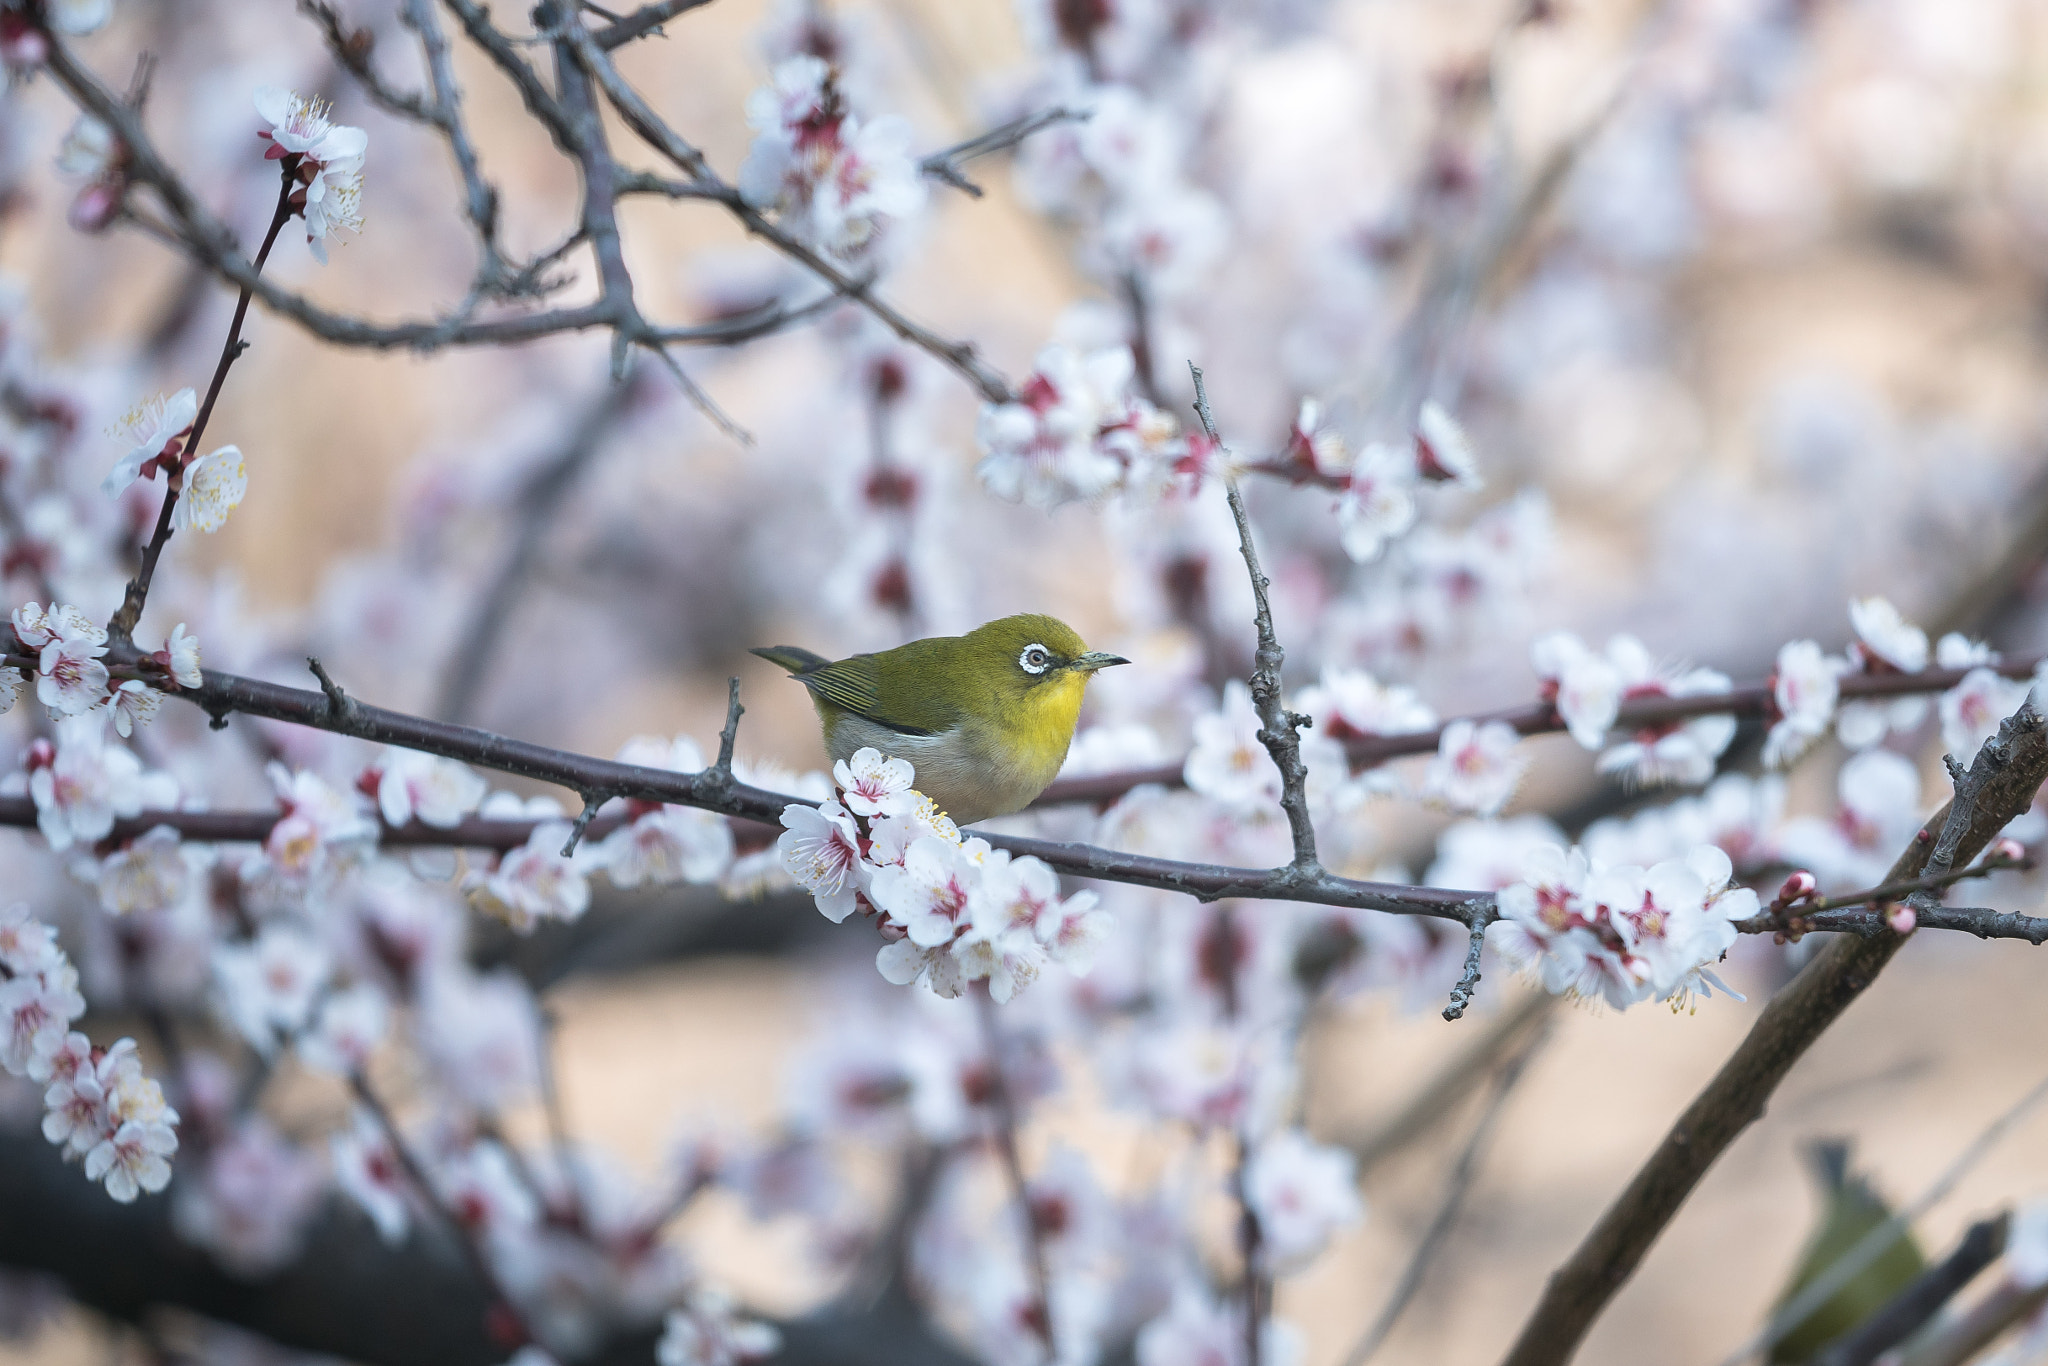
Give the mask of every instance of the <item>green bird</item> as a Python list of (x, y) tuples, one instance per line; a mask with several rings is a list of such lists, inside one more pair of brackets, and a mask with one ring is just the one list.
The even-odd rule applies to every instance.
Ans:
[(796, 646), (757, 647), (753, 653), (784, 668), (807, 687), (821, 721), (826, 748), (835, 761), (844, 761), (866, 746), (914, 765), (916, 788), (962, 826), (1023, 809), (1043, 791), (1062, 766), (1076, 726), (1087, 681), (1096, 670), (1130, 662), (1116, 655), (1089, 651), (1076, 631), (1051, 616), (1027, 613), (991, 621), (962, 636), (920, 639), (889, 650), (833, 661)]
[[(1791, 1280), (1773, 1310), (1774, 1319), (1805, 1287), (1815, 1281), (1864, 1238), (1891, 1218), (1893, 1213), (1864, 1177), (1849, 1170), (1849, 1144), (1833, 1140), (1812, 1143), (1809, 1153), (1823, 1199), (1821, 1218), (1807, 1241)], [(1793, 1366), (1810, 1360), (1832, 1341), (1857, 1327), (1923, 1270), (1924, 1260), (1909, 1232), (1904, 1229), (1876, 1257), (1787, 1332), (1773, 1347), (1769, 1359), (1773, 1366)]]

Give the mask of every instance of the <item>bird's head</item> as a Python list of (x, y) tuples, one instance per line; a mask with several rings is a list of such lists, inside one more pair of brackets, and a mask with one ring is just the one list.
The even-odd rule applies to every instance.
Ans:
[(977, 674), (1001, 694), (1022, 695), (1065, 680), (1071, 686), (1102, 668), (1129, 662), (1120, 656), (1088, 650), (1080, 636), (1069, 625), (1043, 614), (1021, 614), (989, 622), (962, 637), (963, 655)]

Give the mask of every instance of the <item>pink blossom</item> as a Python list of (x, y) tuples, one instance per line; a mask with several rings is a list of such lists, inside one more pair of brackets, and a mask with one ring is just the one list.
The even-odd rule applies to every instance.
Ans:
[(1244, 1176), (1244, 1196), (1258, 1221), (1262, 1253), (1274, 1272), (1297, 1270), (1318, 1256), (1336, 1232), (1361, 1220), (1364, 1210), (1356, 1189), (1355, 1161), (1347, 1150), (1316, 1144), (1300, 1129), (1287, 1129), (1262, 1141), (1252, 1154)]
[(329, 992), (319, 1005), (312, 1027), (298, 1036), (297, 1053), (310, 1067), (344, 1076), (361, 1073), (388, 1029), (389, 1006), (384, 992), (368, 982), (362, 982)]
[(259, 1114), (241, 1119), (223, 1141), (208, 1149), (198, 1170), (181, 1176), (172, 1209), (174, 1227), (186, 1241), (206, 1250), (225, 1267), (239, 1275), (254, 1278), (272, 1274), (294, 1261), (302, 1250), (304, 1234), (326, 1191), (325, 1175), (318, 1160), (289, 1141)]
[[(972, 849), (927, 835), (916, 840), (907, 850), (902, 864), (875, 870), (868, 894), (873, 903), (921, 949), (944, 946), (968, 928), (970, 899), (983, 871)], [(978, 840), (970, 842), (985, 850), (987, 846)]]
[(1457, 810), (1493, 815), (1503, 807), (1527, 770), (1528, 760), (1516, 753), (1519, 737), (1509, 724), (1497, 720), (1476, 724), (1472, 720), (1458, 719), (1445, 726), (1437, 754), (1429, 768), (1425, 784), (1427, 794)]
[(470, 903), (500, 919), (519, 933), (529, 933), (543, 920), (574, 921), (582, 916), (590, 904), (590, 890), (584, 867), (595, 865), (595, 858), (582, 865), (562, 853), (572, 831), (568, 822), (548, 821), (537, 825), (523, 845), (504, 853), (493, 871), (473, 875), (467, 887)]
[(854, 815), (864, 817), (906, 814), (916, 808), (920, 796), (913, 791), (914, 769), (908, 761), (884, 756), (873, 748), (865, 747), (856, 751), (850, 759), (836, 762), (833, 771), (835, 781), (841, 789), (845, 806)]
[(1992, 668), (1981, 665), (1972, 669), (1955, 687), (1941, 694), (1937, 704), (1944, 748), (1965, 765), (1998, 730), (2001, 722), (2027, 700), (2031, 687), (2027, 680), (2008, 680)]
[(1772, 678), (1773, 699), (1779, 715), (1767, 734), (1763, 758), (1767, 767), (1785, 767), (1827, 731), (1833, 720), (1839, 692), (1839, 675), (1847, 670), (1846, 662), (1825, 656), (1816, 642), (1808, 640), (1790, 642), (1781, 648)]
[(870, 874), (862, 859), (859, 834), (850, 814), (835, 800), (814, 807), (792, 804), (784, 808), (781, 820), (786, 832), (778, 838), (777, 849), (783, 867), (802, 888), (812, 893), (822, 914), (835, 923), (842, 922), (852, 913)]
[(146, 775), (133, 753), (106, 740), (104, 714), (88, 714), (59, 721), (55, 751), (31, 761), (29, 792), (37, 808), (39, 829), (53, 849), (62, 850), (108, 836), (116, 819), (135, 815), (147, 807), (169, 807), (176, 802), (176, 787), (165, 775)]
[(100, 705), (107, 698), (109, 673), (101, 658), (107, 651), (104, 632), (95, 627), (86, 633), (61, 630), (41, 650), (38, 664), (37, 697), (54, 716), (80, 715)]
[(402, 1164), (379, 1124), (366, 1111), (354, 1110), (349, 1128), (331, 1135), (329, 1149), (337, 1187), (371, 1218), (385, 1244), (394, 1246), (403, 1242), (410, 1225), (411, 1192)]

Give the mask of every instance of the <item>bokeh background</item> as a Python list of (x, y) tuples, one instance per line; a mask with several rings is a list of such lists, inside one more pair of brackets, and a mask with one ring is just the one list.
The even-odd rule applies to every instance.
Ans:
[[(1847, 639), (1846, 599), (1881, 592), (1930, 628), (1965, 628), (2016, 654), (2048, 641), (2048, 8), (2023, 0), (1563, 0), (1531, 18), (1480, 0), (1278, 0), (1188, 7), (1257, 37), (1199, 49), (1190, 166), (1233, 214), (1222, 262), (1159, 322), (1162, 387), (1183, 403), (1182, 358), (1204, 365), (1227, 439), (1273, 448), (1305, 392), (1364, 422), (1434, 250), (1548, 169), (1556, 185), (1468, 294), (1454, 383), (1488, 483), (1452, 521), (1533, 489), (1549, 500), (1549, 555), (1514, 610), (1406, 665), (1439, 713), (1513, 705), (1534, 695), (1526, 641), (1544, 628), (1636, 632), (1656, 652), (1759, 678), (1787, 638)], [(333, 348), (258, 310), (212, 430), (249, 453), (250, 495), (225, 532), (173, 543), (151, 614), (207, 620), (209, 664), (277, 673), (309, 649), (355, 694), (597, 754), (639, 733), (715, 735), (729, 673), (744, 683), (743, 755), (808, 770), (821, 758), (804, 696), (745, 648), (786, 639), (839, 654), (1029, 608), (1055, 612), (1159, 674), (1188, 669), (1210, 638), (1249, 655), (1249, 604), (1211, 530), (1183, 533), (1214, 581), (1199, 620), (1157, 611), (1159, 570), (1115, 513), (1005, 505), (975, 482), (974, 395), (916, 356), (900, 453), (928, 482), (911, 564), (914, 611), (890, 610), (857, 493), (869, 435), (852, 317), (683, 362), (755, 442), (722, 436), (650, 365), (613, 397), (602, 337), (419, 355)], [(1923, 934), (1814, 1052), (1686, 1206), (1580, 1354), (1585, 1363), (1715, 1362), (1760, 1323), (1814, 1210), (1801, 1144), (1843, 1134), (1884, 1192), (1909, 1198), (2039, 1076), (2048, 1007), (2037, 950)], [(497, 946), (544, 985), (569, 1125), (650, 1171), (691, 1114), (768, 1126), (794, 1055), (872, 990), (867, 953), (787, 895), (737, 906), (700, 893), (608, 894), (576, 936)], [(1745, 942), (1728, 975), (1749, 1000), (1686, 1013), (1561, 1008), (1483, 1163), (1466, 1211), (1381, 1360), (1479, 1363), (1502, 1351), (1545, 1279), (1751, 1022), (1786, 966), (1779, 950)], [(79, 48), (112, 84), (153, 53), (149, 122), (211, 206), (253, 238), (271, 203), (247, 91), (271, 82), (323, 93), (370, 134), (366, 228), (324, 268), (282, 249), (272, 273), (327, 305), (376, 318), (410, 316), (459, 300), (473, 262), (445, 149), (367, 104), (284, 0), (120, 0), (114, 22)], [(27, 80), (4, 103), (8, 192), (0, 259), (49, 368), (90, 404), (79, 460), (133, 397), (207, 374), (233, 298), (151, 240), (74, 232), (53, 155), (71, 112), (49, 81)], [(1088, 266), (1075, 228), (1034, 210), (1003, 157), (972, 164), (984, 199), (938, 190), (887, 279), (892, 299), (1016, 377), (1054, 334), (1088, 335), (1117, 297)], [(1029, 103), (1041, 55), (1010, 0), (873, 0), (831, 7), (860, 46), (861, 101), (909, 117), (924, 147), (960, 140)], [(1304, 1049), (1310, 1128), (1360, 1145), (1527, 991), (1490, 971), (1473, 1017), (1446, 1025), (1431, 999), (1363, 998), (1317, 1014)], [(1279, 1294), (1314, 1366), (1334, 1363), (1367, 1323), (1432, 1213), (1471, 1101), (1435, 1135), (1367, 1171), (1368, 1221)], [(744, 101), (769, 70), (761, 39), (789, 7), (717, 0), (625, 54), (624, 70), (730, 174), (747, 151)], [(625, 208), (628, 259), (649, 315), (699, 321), (782, 287), (791, 271), (713, 207), (643, 199)], [(515, 250), (540, 250), (573, 223), (576, 181), (492, 70), (458, 50), (471, 121)], [(1328, 572), (1330, 495), (1268, 484), (1254, 490), (1297, 679), (1350, 648), (1305, 626), (1356, 582)], [(714, 1194), (683, 1225), (700, 1258), (765, 1312), (800, 1313), (833, 1290), (791, 1226), (757, 1223)], [(1921, 1225), (1932, 1250), (1991, 1207), (2047, 1192), (2048, 1113), (2019, 1125)], [(1025, 1134), (1026, 1165), (1066, 1140), (1117, 1169), (1145, 1170), (1148, 1136), (1083, 1088), (1046, 1104)], [(75, 1308), (25, 1312), (0, 1361), (141, 1360), (134, 1333)], [(1511, 809), (1585, 815), (1621, 799), (1563, 737), (1533, 743), (1536, 770)], [(454, 695), (453, 644), (522, 535), (534, 552), (476, 686)], [(520, 493), (596, 413), (598, 436), (530, 528)], [(1382, 857), (1419, 870), (1441, 817), (1409, 810), (1386, 816)], [(1842, 754), (1829, 745), (1792, 774), (1792, 809), (1824, 811)], [(350, 3), (397, 76), (415, 74), (388, 3)], [(338, 1100), (311, 1083), (273, 1098), (286, 1129), (330, 1123)], [(1411, 187), (1431, 175), (1471, 182), (1440, 222), (1418, 216)], [(2032, 910), (2039, 885), (2004, 879), (1996, 905)], [(1913, 754), (1938, 791), (1938, 738)]]

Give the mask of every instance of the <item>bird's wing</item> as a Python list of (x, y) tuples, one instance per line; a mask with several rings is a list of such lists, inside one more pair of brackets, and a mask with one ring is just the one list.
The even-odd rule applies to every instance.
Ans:
[(929, 735), (933, 730), (916, 725), (908, 719), (889, 714), (882, 703), (879, 672), (874, 655), (856, 655), (839, 661), (825, 662), (802, 670), (795, 675), (818, 698), (844, 711), (858, 715), (878, 724), (906, 734)]

